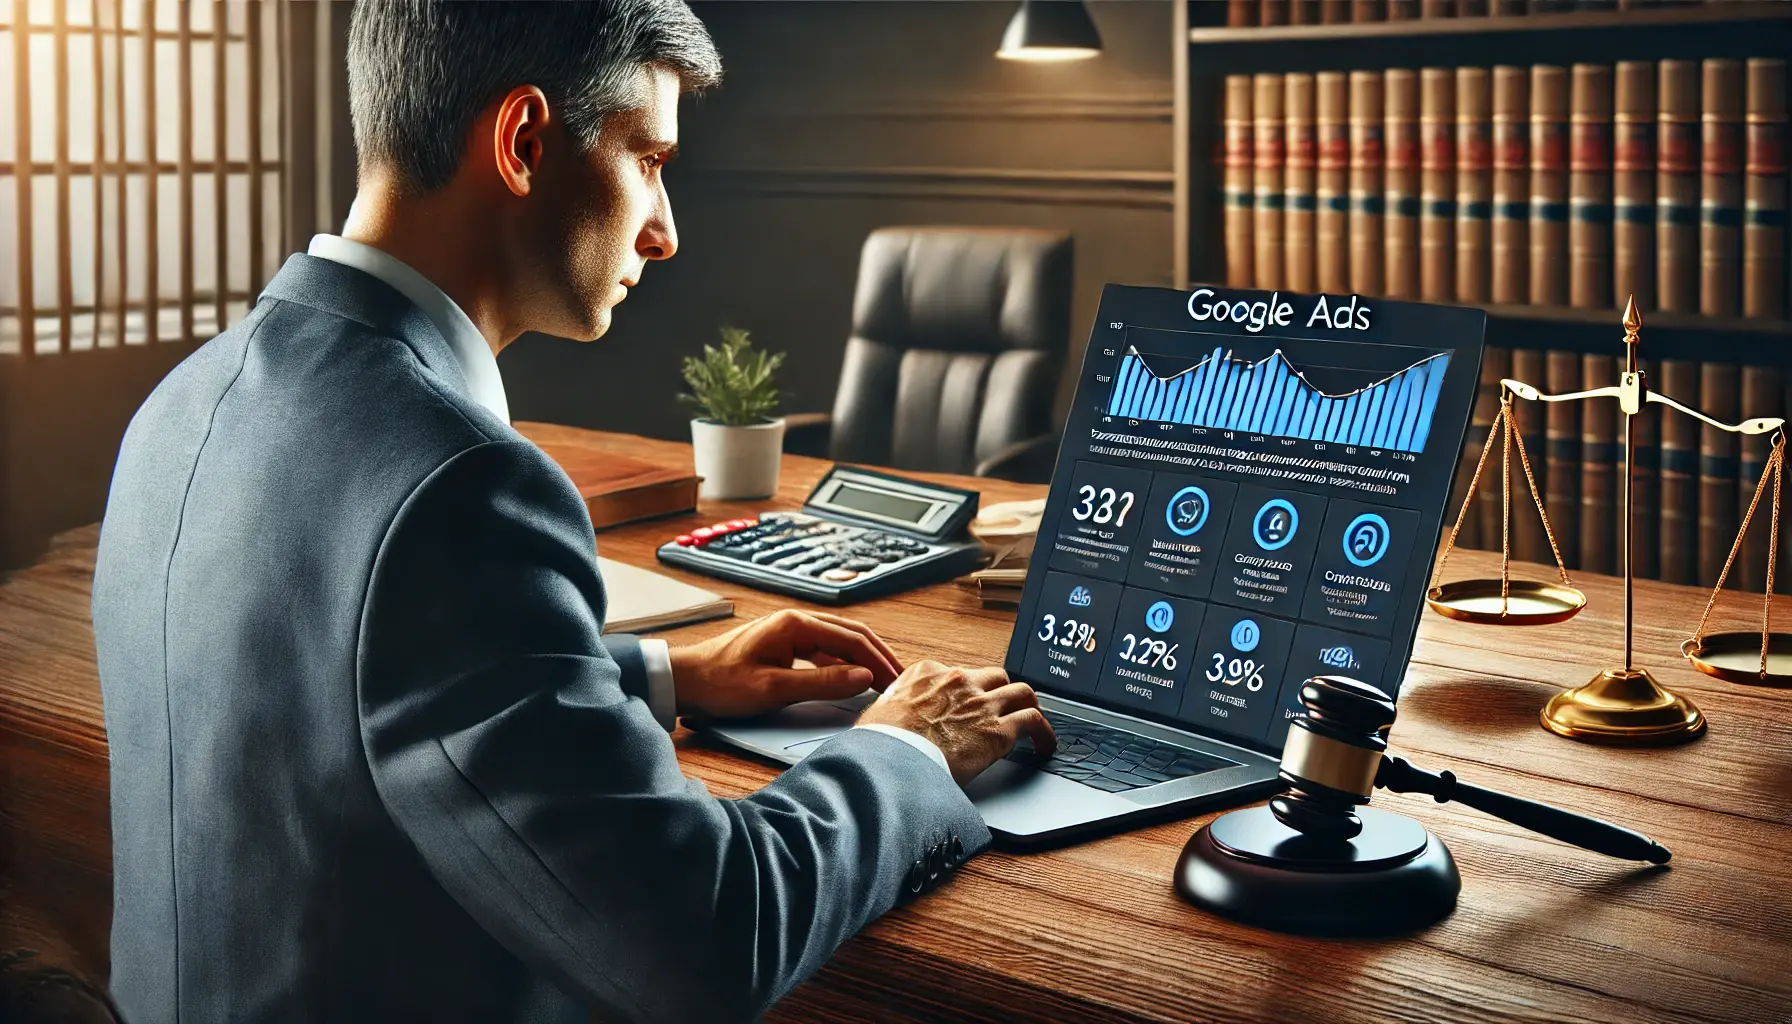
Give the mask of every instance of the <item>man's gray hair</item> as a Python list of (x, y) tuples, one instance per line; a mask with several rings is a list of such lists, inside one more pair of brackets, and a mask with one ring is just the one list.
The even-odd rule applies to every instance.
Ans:
[(720, 81), (720, 60), (707, 30), (682, 0), (582, 0), (578, 2), (504, 2), (500, 0), (362, 0), (354, 7), (347, 56), (351, 115), (360, 166), (392, 168), (408, 189), (423, 195), (443, 187), (457, 171), (472, 124), (487, 106), (522, 84), (539, 86), (574, 138), (587, 146), (595, 144), (605, 115), (644, 105), (643, 68), (657, 63), (678, 73), (683, 90), (701, 90)]

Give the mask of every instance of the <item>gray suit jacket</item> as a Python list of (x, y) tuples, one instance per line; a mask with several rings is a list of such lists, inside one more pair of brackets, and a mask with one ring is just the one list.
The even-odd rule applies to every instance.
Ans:
[(748, 799), (718, 800), (681, 776), (672, 745), (645, 705), (645, 669), (632, 639), (599, 636), (605, 604), (590, 521), (571, 482), (538, 449), (471, 399), (448, 345), (419, 309), (373, 277), (329, 261), (293, 255), (243, 322), (200, 348), (159, 385), (133, 419), (118, 457), (100, 543), (92, 607), (110, 747), (114, 854), (113, 991), (132, 1022), (577, 1020), (588, 1005), (607, 1018), (672, 1022), (753, 1017), (812, 972), (855, 930), (989, 839), (966, 796), (921, 752), (885, 734), (851, 730)]

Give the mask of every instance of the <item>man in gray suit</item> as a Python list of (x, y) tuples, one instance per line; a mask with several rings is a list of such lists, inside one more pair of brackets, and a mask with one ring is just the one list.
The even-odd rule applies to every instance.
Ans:
[[(716, 82), (720, 64), (705, 30), (679, 0), (496, 5), (407, 1), (357, 4), (348, 57), (361, 190), (342, 236), (320, 236), (288, 261), (244, 321), (200, 348), (162, 382), (134, 418), (119, 455), (100, 544), (92, 606), (111, 748), (115, 891), (112, 986), (129, 1020), (154, 1022), (582, 1020), (704, 1021), (752, 1018), (810, 974), (856, 929), (987, 845), (987, 832), (959, 787), (1027, 735), (1047, 749), (1053, 741), (1030, 689), (995, 670), (901, 664), (866, 626), (831, 614), (783, 612), (690, 647), (599, 634), (605, 605), (589, 518), (566, 476), (510, 426), (495, 353), (526, 330), (595, 340), (648, 261), (672, 256), (677, 237), (659, 170), (675, 149), (678, 96)], [(681, 776), (667, 732), (679, 712), (741, 714), (870, 687), (883, 691), (860, 722), (752, 797), (720, 801)]]

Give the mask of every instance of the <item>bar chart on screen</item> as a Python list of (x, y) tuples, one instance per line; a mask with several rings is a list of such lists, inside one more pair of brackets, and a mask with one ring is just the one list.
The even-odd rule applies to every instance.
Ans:
[(1105, 411), (1106, 415), (1415, 453), (1425, 449), (1451, 355), (1435, 353), (1369, 384), (1330, 394), (1315, 385), (1278, 349), (1259, 359), (1243, 358), (1221, 345), (1192, 365), (1167, 374), (1159, 370), (1175, 360), (1128, 348), (1121, 359)]

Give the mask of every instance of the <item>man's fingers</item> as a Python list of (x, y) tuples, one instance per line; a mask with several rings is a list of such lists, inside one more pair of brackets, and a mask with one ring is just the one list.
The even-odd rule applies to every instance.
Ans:
[(807, 657), (811, 652), (819, 652), (870, 669), (879, 683), (886, 684), (898, 674), (895, 664), (866, 636), (856, 631), (813, 616), (802, 615), (791, 620), (787, 637), (796, 654)]
[(827, 612), (808, 612), (811, 616), (836, 625), (853, 630), (862, 634), (883, 654), (898, 674), (904, 669), (903, 664), (886, 642), (867, 625), (851, 618)]
[(1036, 705), (999, 718), (1011, 742), (1017, 741), (1023, 735), (1031, 739), (1035, 751), (1042, 757), (1050, 757), (1055, 751), (1057, 744), (1055, 734), (1042, 711)]
[(966, 679), (975, 689), (983, 691), (991, 691), (1008, 684), (1009, 680), (1005, 671), (999, 667), (991, 667), (966, 668), (962, 670)]
[(872, 685), (873, 673), (868, 667), (849, 664), (835, 664), (811, 669), (769, 669), (768, 679), (772, 692), (780, 703), (795, 703), (803, 701), (840, 699), (858, 695)]
[(1023, 682), (1009, 682), (986, 692), (986, 697), (994, 704), (998, 715), (1014, 713), (1030, 707), (1038, 707), (1037, 693), (1031, 686)]

